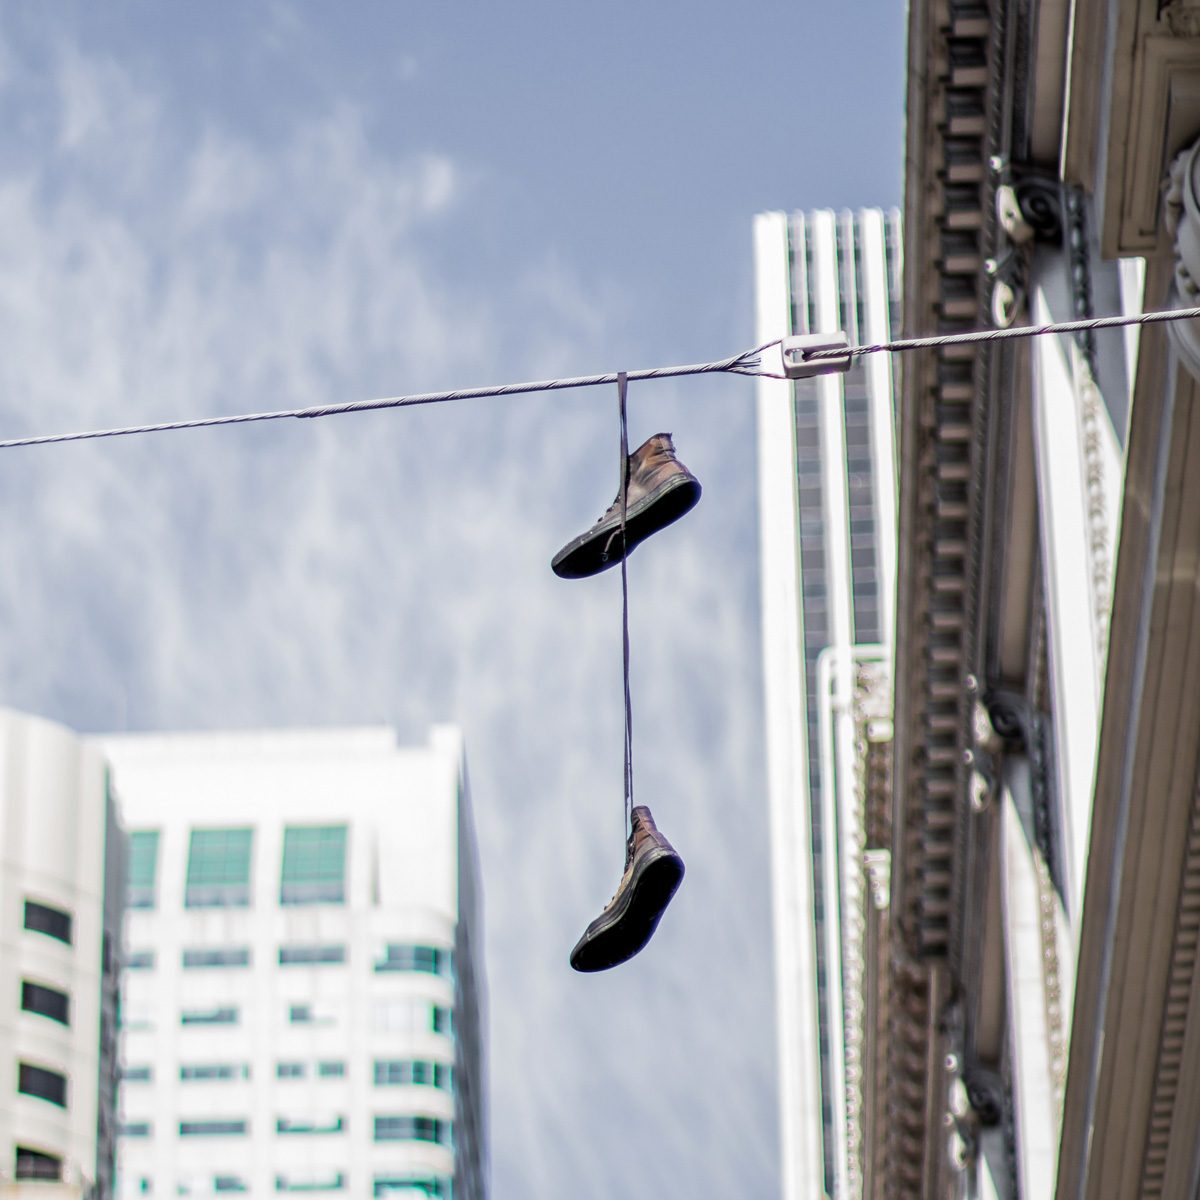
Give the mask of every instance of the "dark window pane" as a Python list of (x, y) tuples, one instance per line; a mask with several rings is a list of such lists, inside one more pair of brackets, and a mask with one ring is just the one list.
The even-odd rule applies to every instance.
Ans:
[(346, 1186), (346, 1175), (342, 1172), (325, 1172), (296, 1177), (277, 1175), (275, 1179), (275, 1191), (293, 1193), (339, 1191), (344, 1190)]
[(18, 1145), (15, 1149), (15, 1179), (21, 1180), (59, 1181), (62, 1177), (62, 1160), (53, 1155)]
[(408, 1198), (423, 1196), (432, 1200), (446, 1200), (450, 1195), (450, 1180), (445, 1177), (433, 1177), (402, 1175), (375, 1176), (373, 1183), (373, 1195), (376, 1199), (385, 1197)]
[(426, 946), (399, 944), (387, 944), (384, 957), (376, 961), (374, 969), (377, 973), (390, 972), (424, 972), (434, 974), (449, 974), (449, 951)]
[(280, 898), (281, 904), (344, 903), (345, 891), (346, 826), (285, 827)]
[(444, 1064), (418, 1060), (376, 1060), (374, 1064), (374, 1085), (379, 1086), (395, 1086), (430, 1085), (445, 1089), (449, 1087), (449, 1070)]
[(152, 1068), (147, 1065), (141, 1065), (123, 1068), (119, 1076), (123, 1082), (152, 1082)]
[(184, 968), (235, 967), (245, 967), (250, 965), (251, 955), (249, 947), (225, 947), (219, 948), (192, 949), (183, 951), (182, 963)]
[(249, 828), (227, 829), (192, 829), (190, 840), (185, 903), (186, 907), (245, 907), (249, 905), (253, 830)]
[(179, 1136), (205, 1136), (244, 1135), (247, 1131), (247, 1122), (243, 1120), (199, 1120), (195, 1121), (180, 1121), (179, 1126)]
[(342, 1132), (345, 1128), (345, 1118), (339, 1115), (333, 1119), (319, 1122), (306, 1118), (296, 1119), (284, 1117), (277, 1118), (276, 1127), (277, 1134), (330, 1134)]
[(68, 912), (36, 901), (26, 900), (24, 911), (24, 927), (28, 930), (44, 934), (69, 945), (72, 941), (72, 917)]
[(54, 988), (29, 982), (22, 981), (22, 1009), (48, 1018), (64, 1025), (70, 1025), (70, 999), (67, 994)]
[(153, 950), (138, 950), (130, 953), (124, 963), (124, 967), (131, 970), (146, 969), (153, 969), (155, 962), (155, 954)]
[(249, 1079), (249, 1068), (248, 1064), (210, 1063), (204, 1064), (181, 1065), (180, 1070), (181, 1081), (199, 1081)]
[(127, 902), (130, 908), (154, 908), (155, 900), (159, 834), (158, 830), (138, 830), (130, 832), (127, 889)]
[(448, 1139), (449, 1123), (437, 1118), (405, 1115), (407, 1116), (379, 1116), (375, 1117), (374, 1141), (424, 1141), (444, 1144)]
[(284, 965), (325, 964), (340, 964), (345, 962), (345, 947), (338, 945), (292, 945), (279, 948), (279, 964)]
[(186, 1010), (181, 1013), (181, 1025), (219, 1025), (236, 1024), (238, 1020), (238, 1009), (231, 1007), (221, 1007), (212, 1009), (196, 1010)]
[(23, 1094), (42, 1099), (63, 1108), (67, 1108), (67, 1081), (65, 1076), (55, 1071), (25, 1063), (19, 1063), (18, 1078), (18, 1091)]

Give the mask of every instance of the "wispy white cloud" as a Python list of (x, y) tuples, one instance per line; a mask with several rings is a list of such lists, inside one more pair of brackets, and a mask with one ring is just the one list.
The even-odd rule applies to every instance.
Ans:
[[(776, 1178), (764, 801), (761, 794), (748, 390), (743, 380), (634, 388), (636, 436), (675, 426), (681, 453), (707, 485), (700, 508), (631, 558), (639, 800), (650, 802), (688, 861), (689, 874), (651, 949), (617, 973), (587, 980), (568, 971), (567, 950), (614, 889), (621, 866), (619, 578), (564, 584), (549, 573), (549, 556), (611, 501), (617, 473), (613, 396), (582, 393), (5, 453), (0, 478), (0, 530), (8, 567), (0, 578), (0, 699), (90, 729), (390, 721), (417, 738), (431, 719), (458, 719), (466, 730), (484, 858), (492, 1019), (492, 1133), (498, 1196), (769, 1196)], [(309, 403), (602, 367), (619, 291), (600, 269), (584, 282), (551, 250), (529, 246), (522, 271), (499, 287), (447, 282), (437, 251), (481, 202), (469, 166), (431, 152), (396, 159), (372, 147), (362, 115), (349, 105), (298, 115), (287, 136), (268, 146), (215, 121), (192, 135), (167, 124), (151, 89), (119, 64), (62, 41), (51, 92), (38, 91), (0, 39), (0, 99), (58, 132), (43, 154), (0, 164), (0, 430), (20, 432)]]

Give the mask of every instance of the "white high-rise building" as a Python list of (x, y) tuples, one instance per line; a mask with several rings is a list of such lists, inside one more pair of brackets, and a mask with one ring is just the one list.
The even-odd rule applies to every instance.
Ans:
[[(887, 664), (893, 639), (896, 556), (896, 496), (894, 382), (889, 357), (879, 354), (857, 359), (848, 372), (795, 381), (758, 379), (761, 565), (769, 795), (770, 799), (784, 1189), (785, 1200), (853, 1194), (847, 1180), (857, 1157), (848, 1143), (854, 1129), (855, 1049), (846, 1031), (856, 996), (842, 986), (859, 950), (852, 944), (858, 933), (849, 918), (856, 880), (844, 874), (862, 820), (856, 784), (854, 698), (865, 664)], [(768, 213), (756, 217), (754, 229), (758, 342), (795, 334), (844, 331), (851, 344), (889, 340), (899, 323), (900, 214), (870, 209), (856, 212)]]
[(113, 764), (114, 791), (130, 834), (129, 908), (121, 1037), (122, 1075), (118, 1177), (121, 1196), (313, 1195), (484, 1200), (486, 1189), (481, 935), (475, 844), (459, 733), (439, 726), (426, 747), (400, 748), (389, 729), (105, 737), (101, 744)]
[(124, 839), (115, 817), (103, 755), (72, 732), (47, 720), (0, 709), (0, 1196), (7, 1200), (110, 1200), (115, 1132), (117, 967), (124, 874)]

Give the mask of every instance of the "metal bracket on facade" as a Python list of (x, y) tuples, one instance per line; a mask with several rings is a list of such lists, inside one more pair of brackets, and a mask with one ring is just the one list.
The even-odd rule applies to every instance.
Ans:
[[(784, 371), (787, 379), (802, 379), (826, 374), (847, 372), (851, 364), (848, 341), (844, 330), (833, 333), (825, 333), (789, 336), (782, 340), (781, 349)], [(814, 351), (844, 351), (844, 353), (812, 360), (808, 355)]]

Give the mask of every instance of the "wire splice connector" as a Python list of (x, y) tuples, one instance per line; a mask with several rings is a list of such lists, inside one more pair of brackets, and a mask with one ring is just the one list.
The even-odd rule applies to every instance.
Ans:
[[(845, 373), (850, 367), (852, 358), (847, 337), (843, 330), (832, 333), (807, 334), (785, 337), (780, 343), (785, 376), (789, 379), (802, 379), (830, 373)], [(843, 351), (845, 353), (831, 353), (815, 359), (807, 356), (814, 351), (832, 352)]]

